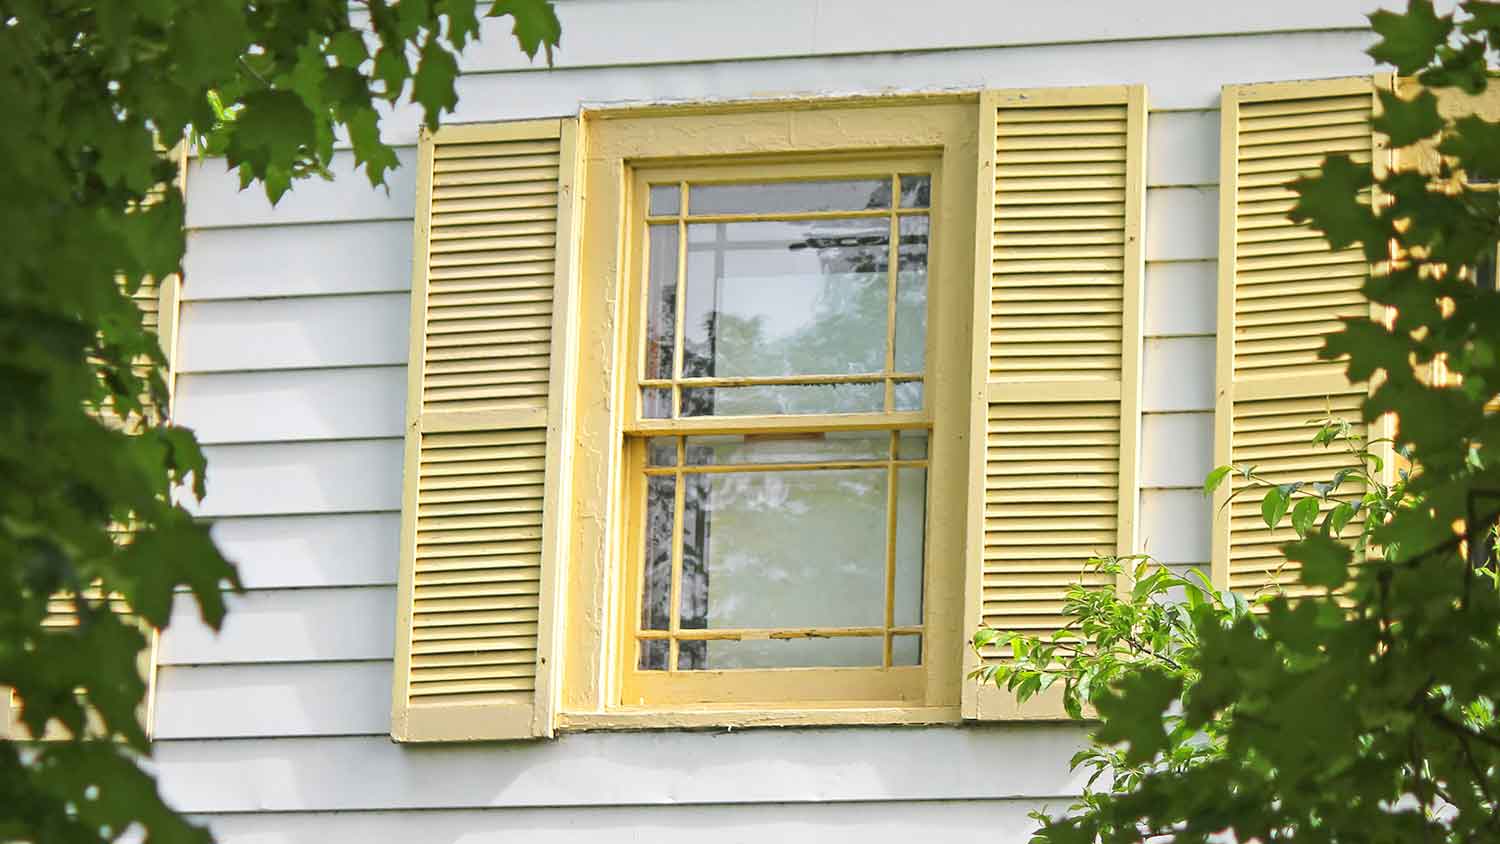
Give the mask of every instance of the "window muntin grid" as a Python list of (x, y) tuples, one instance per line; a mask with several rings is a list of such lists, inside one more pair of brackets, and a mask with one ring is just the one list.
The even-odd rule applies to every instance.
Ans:
[[(880, 178), (701, 184), (686, 180), (650, 186), (650, 210), (645, 218), (646, 301), (638, 381), (640, 416), (647, 419), (915, 411), (923, 408), (931, 175), (894, 172)], [(698, 213), (693, 204), (699, 195), (711, 198), (713, 213)], [(837, 194), (822, 202), (813, 187)]]
[[(927, 459), (926, 431), (888, 431), (657, 437), (645, 442), (646, 461), (640, 472), (645, 490), (639, 617), (634, 631), (637, 669), (681, 671), (744, 668), (899, 666), (921, 665), (923, 569)], [(760, 642), (756, 648), (735, 646), (741, 655), (718, 656), (724, 642)], [(800, 654), (789, 646), (801, 642)]]

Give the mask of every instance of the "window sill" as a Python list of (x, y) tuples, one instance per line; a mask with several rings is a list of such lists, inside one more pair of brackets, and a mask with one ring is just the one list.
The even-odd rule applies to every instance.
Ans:
[(734, 729), (768, 727), (871, 725), (956, 725), (961, 719), (959, 706), (884, 706), (739, 709), (735, 708), (703, 706), (671, 709), (623, 708), (603, 713), (560, 713), (557, 728), (564, 733), (597, 730), (711, 729)]

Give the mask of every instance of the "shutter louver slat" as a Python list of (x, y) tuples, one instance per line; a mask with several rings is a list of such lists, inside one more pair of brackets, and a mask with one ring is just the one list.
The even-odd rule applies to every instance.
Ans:
[[(975, 352), (974, 465), (980, 470), (971, 494), (969, 619), (972, 624), (1045, 636), (1064, 627), (1063, 600), (1070, 583), (1113, 588), (1111, 578), (1083, 572), (1089, 557), (1130, 552), (1134, 542), (1134, 474), (1137, 449), (1142, 257), (1140, 231), (1144, 201), (1144, 90), (1139, 88), (986, 93), (981, 100), (981, 185), (978, 223)], [(964, 714), (968, 718), (1060, 717), (1054, 700), (1022, 710), (1000, 689), (965, 687)], [(1008, 649), (996, 646), (984, 659), (1004, 659)]]
[(524, 738), (550, 734), (554, 689), (549, 685), (557, 560), (565, 517), (563, 490), (568, 404), (558, 370), (565, 369), (570, 225), (573, 213), (574, 122), (553, 120), (480, 127), (451, 127), (423, 137), (414, 286), (399, 622), (392, 735), (404, 741)]
[[(1297, 199), (1288, 184), (1297, 177), (1316, 172), (1327, 154), (1344, 153), (1360, 164), (1375, 161), (1380, 150), (1369, 123), (1376, 102), (1374, 81), (1366, 79), (1228, 87), (1224, 90), (1221, 201), (1220, 288), (1215, 463), (1251, 467), (1273, 483), (1326, 480), (1349, 462), (1346, 453), (1311, 443), (1323, 417), (1330, 415), (1358, 422), (1366, 387), (1346, 381), (1343, 362), (1319, 359), (1323, 335), (1339, 327), (1341, 318), (1370, 315), (1370, 305), (1360, 292), (1369, 268), (1360, 249), (1332, 250), (1319, 232), (1287, 218)], [(1250, 596), (1272, 589), (1301, 595), (1298, 564), (1287, 561), (1279, 548), (1297, 537), (1289, 522), (1268, 530), (1260, 514), (1260, 499), (1243, 479), (1232, 475), (1215, 496), (1213, 582)], [(1349, 480), (1340, 493), (1359, 494), (1364, 488)]]

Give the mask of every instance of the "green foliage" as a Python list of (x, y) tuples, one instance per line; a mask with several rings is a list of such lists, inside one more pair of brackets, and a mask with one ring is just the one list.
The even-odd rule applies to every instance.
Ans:
[[(113, 840), (129, 829), (152, 842), (204, 842), (208, 834), (166, 808), (139, 761), (150, 749), (136, 714), (146, 690), (135, 663), (148, 640), (134, 621), (117, 616), (100, 596), (118, 593), (149, 626), (166, 627), (175, 592), (190, 592), (207, 624), (218, 626), (225, 611), (221, 590), (237, 585), (234, 571), (178, 500), (204, 494), (206, 466), (192, 432), (157, 419), (168, 398), (161, 350), (130, 297), (148, 280), (178, 272), (184, 251), (182, 196), (173, 184), (177, 163), (166, 147), (189, 133), (277, 200), (297, 177), (326, 173), (341, 135), (375, 185), (398, 162), (377, 131), (382, 111), (406, 96), (422, 107), (431, 125), (455, 102), (455, 54), (479, 34), (476, 5), (468, 0), (375, 0), (352, 7), (346, 0), (163, 0), (97, 4), (80, 0), (5, 0), (0, 18), (0, 99), (7, 113), (0, 131), (0, 255), (0, 476), (0, 685), (15, 689), (28, 732), (63, 731), (71, 739), (34, 744), (0, 741), (0, 840), (62, 844)], [(548, 0), (500, 0), (488, 11), (513, 17), (518, 44), (529, 55), (551, 50), (559, 41), (558, 21)], [(43, 627), (50, 595), (71, 594), (77, 627)], [(118, 543), (113, 528), (129, 525), (131, 540)]]
[[(1070, 629), (1050, 640), (1009, 636), (1015, 659), (985, 668), (983, 676), (1024, 697), (1062, 681), (1075, 717), (1091, 707), (1097, 722), (1093, 744), (1074, 760), (1094, 770), (1089, 789), (1066, 816), (1040, 815), (1036, 842), (1071, 844), (1159, 841), (1474, 842), (1500, 840), (1500, 731), (1493, 714), (1500, 694), (1500, 577), (1476, 541), (1500, 519), (1500, 415), (1484, 411), (1500, 392), (1500, 292), (1473, 283), (1473, 271), (1500, 241), (1500, 200), (1492, 189), (1470, 187), (1459, 175), (1500, 173), (1500, 126), (1478, 117), (1443, 119), (1429, 93), (1407, 101), (1386, 96), (1376, 125), (1397, 147), (1436, 137), (1447, 160), (1437, 174), (1375, 173), (1343, 156), (1330, 156), (1320, 173), (1293, 183), (1300, 198), (1293, 216), (1323, 231), (1334, 247), (1357, 245), (1383, 271), (1366, 279), (1364, 296), (1393, 310), (1390, 323), (1356, 317), (1325, 338), (1324, 357), (1346, 359), (1350, 377), (1377, 384), (1361, 410), (1366, 421), (1390, 412), (1397, 420), (1395, 443), (1364, 443), (1343, 421), (1326, 420), (1313, 442), (1347, 452), (1347, 466), (1332, 476), (1298, 484), (1271, 485), (1251, 467), (1219, 467), (1208, 477), (1206, 492), (1238, 477), (1236, 495), (1258, 495), (1267, 525), (1290, 523), (1300, 538), (1282, 549), (1302, 580), (1297, 599), (1273, 591), (1253, 597), (1251, 609), (1200, 582), (1132, 561), (1136, 587), (1128, 595), (1075, 589), (1069, 597)], [(1370, 54), (1434, 88), (1483, 91), (1500, 42), (1500, 2), (1464, 2), (1458, 15), (1438, 15), (1427, 0), (1413, 0), (1405, 14), (1379, 12), (1370, 17), (1379, 39)], [(1381, 482), (1384, 445), (1413, 467), (1388, 486)], [(1439, 357), (1461, 383), (1434, 383), (1425, 376)], [(1006, 634), (984, 630), (975, 642), (1006, 641)], [(1383, 202), (1369, 202), (1372, 185)]]

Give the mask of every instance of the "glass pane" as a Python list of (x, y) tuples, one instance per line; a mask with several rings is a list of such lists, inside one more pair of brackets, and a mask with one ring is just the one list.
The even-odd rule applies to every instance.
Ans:
[(654, 225), (649, 227), (649, 262), (646, 325), (645, 378), (672, 378), (675, 334), (677, 266), (678, 260), (678, 227), (674, 225)]
[(897, 457), (904, 460), (925, 459), (928, 455), (928, 432), (924, 430), (907, 430), (900, 433), (898, 440)]
[(783, 415), (823, 413), (879, 412), (883, 406), (883, 385), (879, 383), (856, 384), (778, 385), (720, 388), (683, 388), (682, 393), (682, 416)]
[(642, 388), (642, 417), (647, 418), (671, 418), (672, 389), (668, 388)]
[(676, 215), (680, 212), (679, 187), (676, 183), (650, 186), (648, 213), (652, 215)]
[(669, 475), (647, 477), (647, 486), (641, 615), (641, 630), (666, 630), (669, 626), (673, 524), (675, 504), (675, 478)]
[(639, 642), (640, 650), (638, 666), (639, 670), (667, 670), (669, 658), (669, 643), (665, 640), (643, 640)]
[(884, 619), (887, 472), (884, 468), (688, 474), (683, 534), (680, 622), (683, 629), (882, 626)]
[(744, 184), (710, 184), (690, 186), (690, 216), (713, 214), (766, 214), (861, 210), (890, 207), (891, 182), (887, 178), (811, 181), (794, 181)]
[(899, 468), (897, 474), (894, 622), (896, 626), (914, 626), (922, 623), (923, 584), (923, 561), (925, 534), (926, 470), (921, 468)]
[(925, 208), (930, 206), (930, 197), (931, 177), (927, 175), (906, 175), (900, 177), (900, 187), (901, 193), (900, 204), (901, 208)]
[(926, 336), (929, 221), (925, 216), (903, 217), (900, 222), (900, 257), (897, 281), (894, 369), (901, 372), (923, 372)]
[(675, 466), (677, 461), (677, 439), (672, 437), (658, 437), (647, 440), (648, 464), (651, 466)]
[(874, 667), (883, 665), (883, 643), (880, 637), (838, 637), (832, 638), (750, 640), (715, 640), (680, 643), (678, 668), (683, 670), (706, 669), (714, 670), (801, 667)]
[(892, 648), (892, 665), (897, 666), (915, 666), (921, 664), (921, 635), (902, 635), (893, 637)]
[(688, 376), (763, 376), (870, 373), (884, 370), (888, 290), (889, 224), (885, 219), (697, 224), (688, 227), (688, 256), (683, 373)]
[(708, 436), (688, 437), (686, 447), (686, 464), (691, 465), (713, 465), (759, 463), (764, 464), (854, 460), (886, 460), (889, 454), (890, 434), (883, 432), (817, 432), (784, 434)]
[(894, 409), (898, 411), (920, 411), (923, 406), (923, 382), (899, 382), (894, 385)]

